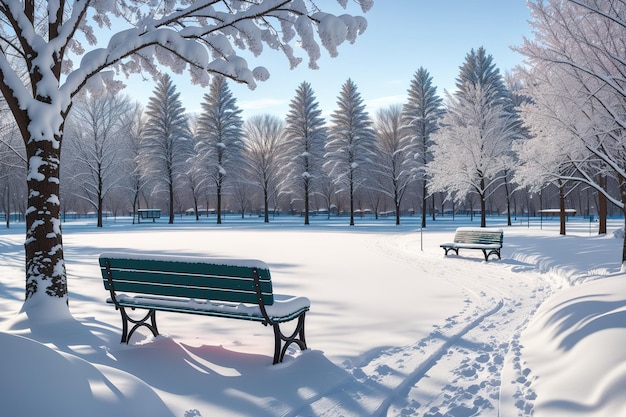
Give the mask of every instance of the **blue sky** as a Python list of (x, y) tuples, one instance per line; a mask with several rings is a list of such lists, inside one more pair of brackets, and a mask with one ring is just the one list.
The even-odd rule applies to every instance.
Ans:
[[(445, 88), (453, 92), (456, 78), (467, 53), (482, 46), (487, 50), (502, 73), (512, 69), (524, 60), (520, 55), (510, 50), (510, 45), (520, 45), (524, 36), (530, 36), (529, 13), (524, 0), (375, 0), (373, 8), (364, 15), (368, 21), (368, 29), (353, 45), (343, 44), (339, 49), (339, 56), (331, 59), (324, 50), (317, 70), (308, 69), (306, 59), (296, 70), (290, 70), (286, 58), (276, 52), (267, 50), (258, 58), (249, 60), (250, 67), (265, 66), (271, 73), (270, 79), (251, 91), (245, 86), (231, 83), (231, 89), (246, 118), (255, 114), (270, 113), (280, 117), (284, 116), (299, 84), (304, 80), (311, 84), (324, 114), (329, 115), (336, 107), (337, 97), (344, 82), (350, 77), (355, 83), (372, 116), (378, 108), (405, 101), (409, 82), (420, 65), (429, 71), (441, 96)], [(183, 76), (174, 78), (186, 111), (198, 111), (203, 94), (209, 90), (190, 85)], [(322, 0), (319, 5), (329, 11), (343, 12), (334, 0)], [(361, 10), (349, 1), (348, 13), (361, 14)], [(154, 85), (148, 85), (145, 91), (150, 92)]]

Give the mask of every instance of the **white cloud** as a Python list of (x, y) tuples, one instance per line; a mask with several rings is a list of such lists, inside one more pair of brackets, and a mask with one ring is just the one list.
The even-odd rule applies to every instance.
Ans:
[(274, 107), (285, 106), (287, 103), (287, 101), (279, 99), (271, 98), (261, 98), (263, 99), (253, 100), (238, 101), (237, 105), (243, 110), (249, 110), (270, 109)]
[(365, 100), (365, 104), (369, 112), (372, 113), (381, 108), (387, 107), (394, 104), (403, 104), (406, 100), (406, 95), (391, 95), (389, 96), (384, 96), (369, 100)]

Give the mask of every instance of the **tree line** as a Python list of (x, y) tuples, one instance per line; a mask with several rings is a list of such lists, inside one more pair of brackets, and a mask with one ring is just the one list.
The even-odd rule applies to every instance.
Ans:
[[(537, 134), (536, 110), (541, 103), (526, 85), (527, 72), (501, 75), (492, 58), (482, 47), (467, 54), (456, 81), (456, 92), (440, 97), (428, 71), (421, 66), (409, 82), (406, 103), (381, 109), (370, 117), (355, 83), (348, 79), (337, 96), (337, 107), (325, 121), (311, 85), (304, 81), (297, 87), (285, 118), (263, 113), (244, 120), (225, 77), (215, 76), (202, 100), (200, 114), (186, 114), (171, 78), (167, 74), (159, 80), (145, 109), (123, 94), (85, 95), (76, 100), (66, 124), (64, 153), (71, 162), (61, 172), (61, 208), (64, 218), (77, 212), (94, 212), (100, 228), (105, 214), (135, 216), (139, 208), (161, 208), (173, 224), (176, 213), (190, 213), (198, 219), (202, 214), (215, 213), (216, 222), (221, 224), (224, 211), (246, 214), (261, 213), (267, 223), (276, 210), (299, 214), (308, 225), (311, 212), (346, 213), (352, 226), (357, 212), (392, 213), (399, 225), (402, 213), (421, 214), (423, 228), (429, 215), (459, 212), (479, 213), (481, 226), (486, 226), (487, 212), (506, 213), (510, 225), (512, 216), (530, 214), (533, 194), (546, 200), (538, 207), (547, 208), (556, 194), (559, 207), (567, 204), (565, 190), (581, 192), (580, 181), (573, 181), (570, 190), (557, 178), (551, 188), (550, 172), (536, 165), (538, 160), (527, 152), (534, 145), (545, 158), (557, 155), (548, 146), (552, 139)], [(12, 133), (2, 141), (6, 212), (17, 202), (26, 165), (19, 142), (11, 143)], [(587, 194), (586, 198), (568, 201), (590, 215), (590, 197), (595, 205), (597, 193)], [(16, 128), (7, 124), (8, 133)]]

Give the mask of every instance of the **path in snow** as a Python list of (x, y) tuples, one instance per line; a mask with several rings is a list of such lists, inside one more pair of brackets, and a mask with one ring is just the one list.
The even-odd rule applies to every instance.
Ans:
[[(559, 283), (547, 275), (531, 271), (532, 267), (505, 257), (502, 261), (483, 262), (481, 252), (465, 251), (460, 257), (425, 254), (436, 271), (446, 269), (448, 273), (436, 275), (434, 279), (444, 279), (461, 288), (466, 295), (464, 310), (447, 319), (445, 324), (435, 326), (428, 336), (411, 345), (386, 349), (374, 357), (364, 358), (362, 363), (344, 362), (344, 367), (360, 384), (347, 382), (344, 386), (313, 398), (307, 408), (319, 416), (398, 416), (403, 415), (431, 417), (450, 416), (461, 417), (478, 415), (485, 416), (497, 416), (507, 409), (503, 415), (528, 415), (532, 412), (534, 395), (530, 388), (529, 372), (521, 361), (519, 337), (534, 312)], [(416, 235), (412, 234), (402, 238), (382, 239), (377, 243), (388, 255), (397, 257), (399, 261), (421, 263), (414, 253)], [(302, 410), (294, 410), (288, 416), (298, 416)]]

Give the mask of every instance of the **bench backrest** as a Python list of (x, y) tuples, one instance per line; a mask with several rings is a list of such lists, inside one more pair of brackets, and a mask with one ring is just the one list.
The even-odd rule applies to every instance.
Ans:
[(503, 240), (503, 233), (502, 229), (486, 228), (477, 228), (463, 227), (457, 229), (455, 233), (454, 242), (456, 243), (479, 244), (502, 244)]
[(273, 305), (273, 293), (269, 268), (264, 262), (255, 260), (237, 260), (185, 257), (142, 255), (132, 255), (120, 253), (105, 253), (98, 258), (105, 288), (110, 291), (112, 282), (116, 293), (120, 292), (161, 296), (169, 296), (239, 303), (259, 304), (255, 286), (254, 271), (257, 271), (264, 305)]

